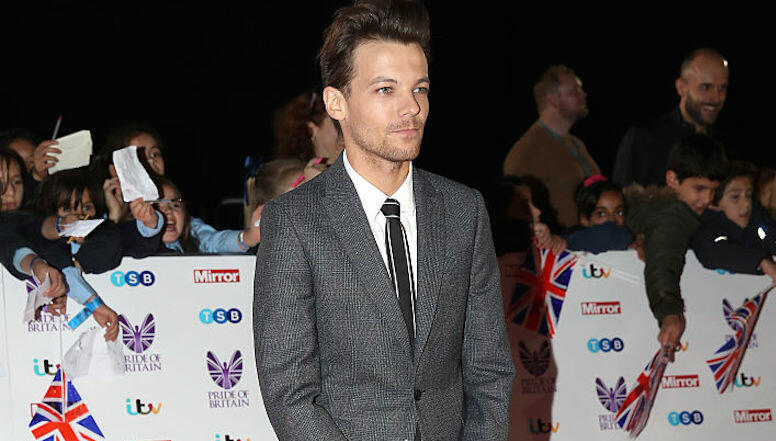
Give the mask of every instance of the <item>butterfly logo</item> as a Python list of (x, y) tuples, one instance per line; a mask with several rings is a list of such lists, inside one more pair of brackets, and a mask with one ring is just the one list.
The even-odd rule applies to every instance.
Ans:
[(136, 353), (142, 353), (148, 349), (152, 344), (155, 336), (155, 323), (154, 316), (150, 313), (146, 315), (141, 327), (131, 325), (131, 323), (123, 314), (119, 315), (119, 322), (122, 332), (122, 341), (128, 348)]
[(227, 390), (235, 387), (241, 378), (243, 367), (241, 352), (238, 350), (233, 354), (229, 363), (221, 363), (217, 356), (211, 351), (207, 351), (207, 367), (211, 378), (217, 385)]
[(625, 400), (627, 396), (627, 388), (623, 377), (620, 376), (614, 388), (609, 388), (600, 378), (596, 378), (595, 383), (598, 398), (603, 407), (613, 413), (617, 413)]
[(544, 374), (548, 370), (551, 355), (549, 342), (545, 339), (540, 347), (537, 351), (530, 351), (522, 340), (518, 344), (519, 351), (518, 355), (525, 369), (531, 374), (538, 377)]

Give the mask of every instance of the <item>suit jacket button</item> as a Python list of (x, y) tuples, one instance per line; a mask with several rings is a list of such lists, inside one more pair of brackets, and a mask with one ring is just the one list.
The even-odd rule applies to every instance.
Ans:
[(421, 397), (423, 391), (419, 390), (420, 389), (415, 389), (414, 392), (414, 397), (415, 401), (419, 401)]

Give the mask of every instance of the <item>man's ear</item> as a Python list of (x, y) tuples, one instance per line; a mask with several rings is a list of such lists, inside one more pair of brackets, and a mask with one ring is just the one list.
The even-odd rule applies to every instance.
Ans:
[(347, 103), (343, 94), (340, 90), (330, 86), (327, 86), (323, 91), (322, 98), (326, 108), (326, 110), (330, 117), (340, 122), (347, 118)]
[(668, 170), (667, 172), (666, 170), (666, 185), (671, 188), (673, 189), (677, 189), (680, 185), (680, 179), (679, 179), (677, 174), (672, 170)]
[(559, 94), (558, 92), (554, 92), (552, 93), (548, 93), (545, 97), (546, 108), (547, 107), (558, 108), (559, 106)]
[(680, 97), (684, 97), (686, 93), (687, 87), (687, 85), (685, 81), (680, 77), (676, 79), (675, 84), (675, 88), (676, 86), (677, 93)]

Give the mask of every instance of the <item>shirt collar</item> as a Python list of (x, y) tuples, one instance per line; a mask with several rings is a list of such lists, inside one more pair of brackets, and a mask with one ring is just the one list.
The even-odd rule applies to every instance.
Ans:
[(343, 160), (346, 171), (354, 185), (365, 212), (370, 219), (374, 219), (380, 212), (382, 206), (387, 198), (393, 198), (399, 202), (401, 216), (414, 216), (415, 210), (413, 186), (413, 166), (411, 161), (408, 174), (404, 181), (393, 195), (387, 195), (356, 172), (348, 161), (346, 149), (343, 152)]

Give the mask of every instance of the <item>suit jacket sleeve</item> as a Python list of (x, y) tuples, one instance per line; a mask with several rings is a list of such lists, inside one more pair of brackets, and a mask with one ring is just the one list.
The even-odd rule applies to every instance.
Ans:
[(280, 205), (269, 203), (262, 213), (261, 232), (262, 240), (257, 253), (254, 305), (254, 332), (260, 387), (265, 407), (271, 423), (280, 440), (346, 440), (327, 411), (315, 403), (320, 391), (320, 371), (316, 324), (315, 297), (312, 274), (298, 234), (288, 214), (284, 213)]
[(633, 171), (635, 156), (638, 150), (636, 144), (639, 138), (635, 127), (630, 127), (623, 137), (621, 141), (617, 152), (612, 176), (612, 180), (618, 184), (624, 187), (629, 185), (635, 181), (635, 177)]
[(21, 248), (33, 248), (32, 244), (25, 240), (19, 231), (16, 223), (5, 217), (0, 214), (0, 241), (0, 262), (7, 270), (11, 274), (15, 277), (21, 280), (29, 278), (29, 276), (18, 271), (13, 265), (13, 258), (16, 251)]
[(477, 221), (473, 252), (462, 353), (462, 369), (464, 396), (464, 423), (461, 440), (506, 440), (514, 371), (509, 345), (507, 341), (501, 293), (500, 277), (487, 213), (481, 195), (476, 192)]

